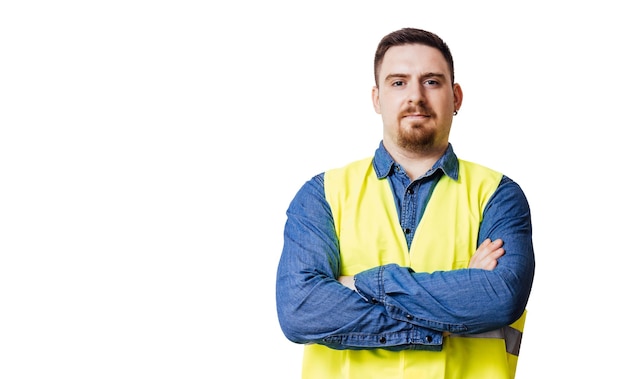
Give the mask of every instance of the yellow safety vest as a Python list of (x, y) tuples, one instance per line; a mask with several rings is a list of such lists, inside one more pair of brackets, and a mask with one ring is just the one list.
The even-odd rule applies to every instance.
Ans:
[[(467, 268), (471, 257), (475, 251), (483, 210), (502, 178), (502, 174), (476, 164), (460, 160), (459, 179), (455, 181), (445, 175), (438, 182), (422, 218), (409, 251), (404, 234), (400, 226), (391, 188), (387, 180), (379, 180), (374, 172), (371, 157), (325, 173), (325, 192), (332, 211), (340, 247), (341, 275), (353, 275), (370, 268), (391, 263), (409, 267), (419, 272)], [(410, 379), (442, 378), (449, 379), (514, 379), (526, 311), (521, 318), (508, 327), (478, 335), (466, 336), (451, 335), (444, 338), (442, 351), (428, 351), (414, 350), (390, 351), (382, 349), (362, 350), (334, 350), (322, 345), (314, 344), (305, 346), (302, 374), (302, 379)], [(427, 253), (437, 250), (437, 254)]]

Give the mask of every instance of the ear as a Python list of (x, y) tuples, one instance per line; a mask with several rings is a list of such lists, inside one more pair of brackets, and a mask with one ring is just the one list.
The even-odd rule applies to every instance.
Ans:
[(379, 88), (376, 86), (375, 85), (372, 89), (372, 102), (376, 113), (380, 114), (380, 105)]
[(456, 82), (453, 86), (454, 104), (454, 109), (458, 111), (461, 107), (463, 98), (463, 92), (460, 85)]

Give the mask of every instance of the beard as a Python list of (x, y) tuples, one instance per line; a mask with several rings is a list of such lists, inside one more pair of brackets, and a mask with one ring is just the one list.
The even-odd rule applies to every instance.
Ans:
[(427, 115), (431, 117), (426, 120), (415, 120), (399, 119), (400, 126), (397, 137), (397, 145), (409, 151), (423, 152), (429, 150), (436, 142), (436, 133), (431, 124), (435, 113), (431, 108), (422, 103), (405, 108), (401, 115), (408, 115), (417, 113)]
[(398, 146), (409, 151), (421, 152), (430, 150), (436, 143), (436, 135), (435, 131), (419, 123), (415, 123), (405, 127), (401, 127), (398, 133), (396, 143)]

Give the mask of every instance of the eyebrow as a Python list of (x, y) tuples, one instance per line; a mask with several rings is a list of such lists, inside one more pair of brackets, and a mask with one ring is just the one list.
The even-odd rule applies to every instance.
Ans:
[[(444, 79), (446, 78), (445, 74), (441, 73), (433, 72), (429, 72), (419, 75), (420, 79), (427, 78), (435, 78)], [(405, 79), (411, 76), (412, 75), (400, 73), (391, 73), (385, 77), (385, 81), (388, 81), (394, 79)]]
[(385, 78), (385, 82), (386, 82), (392, 79), (396, 79), (401, 78), (401, 79), (409, 77), (409, 75), (408, 74), (392, 73), (390, 74), (388, 74)]

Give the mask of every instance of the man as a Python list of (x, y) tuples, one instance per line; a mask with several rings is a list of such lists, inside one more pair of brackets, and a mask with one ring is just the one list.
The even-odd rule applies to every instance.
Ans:
[(306, 344), (301, 377), (320, 379), (345, 378), (480, 378), (513, 378), (535, 269), (529, 204), (520, 187), (509, 178), (491, 169), (457, 158), (448, 140), (453, 118), (462, 106), (463, 92), (455, 81), (453, 60), (448, 46), (436, 35), (420, 29), (405, 28), (391, 33), (381, 40), (375, 55), (375, 85), (372, 91), (373, 109), (382, 116), (383, 138), (374, 155), (315, 176), (300, 189), (288, 208), (283, 250), (278, 267), (276, 289), (278, 317), (285, 336), (293, 342)]

